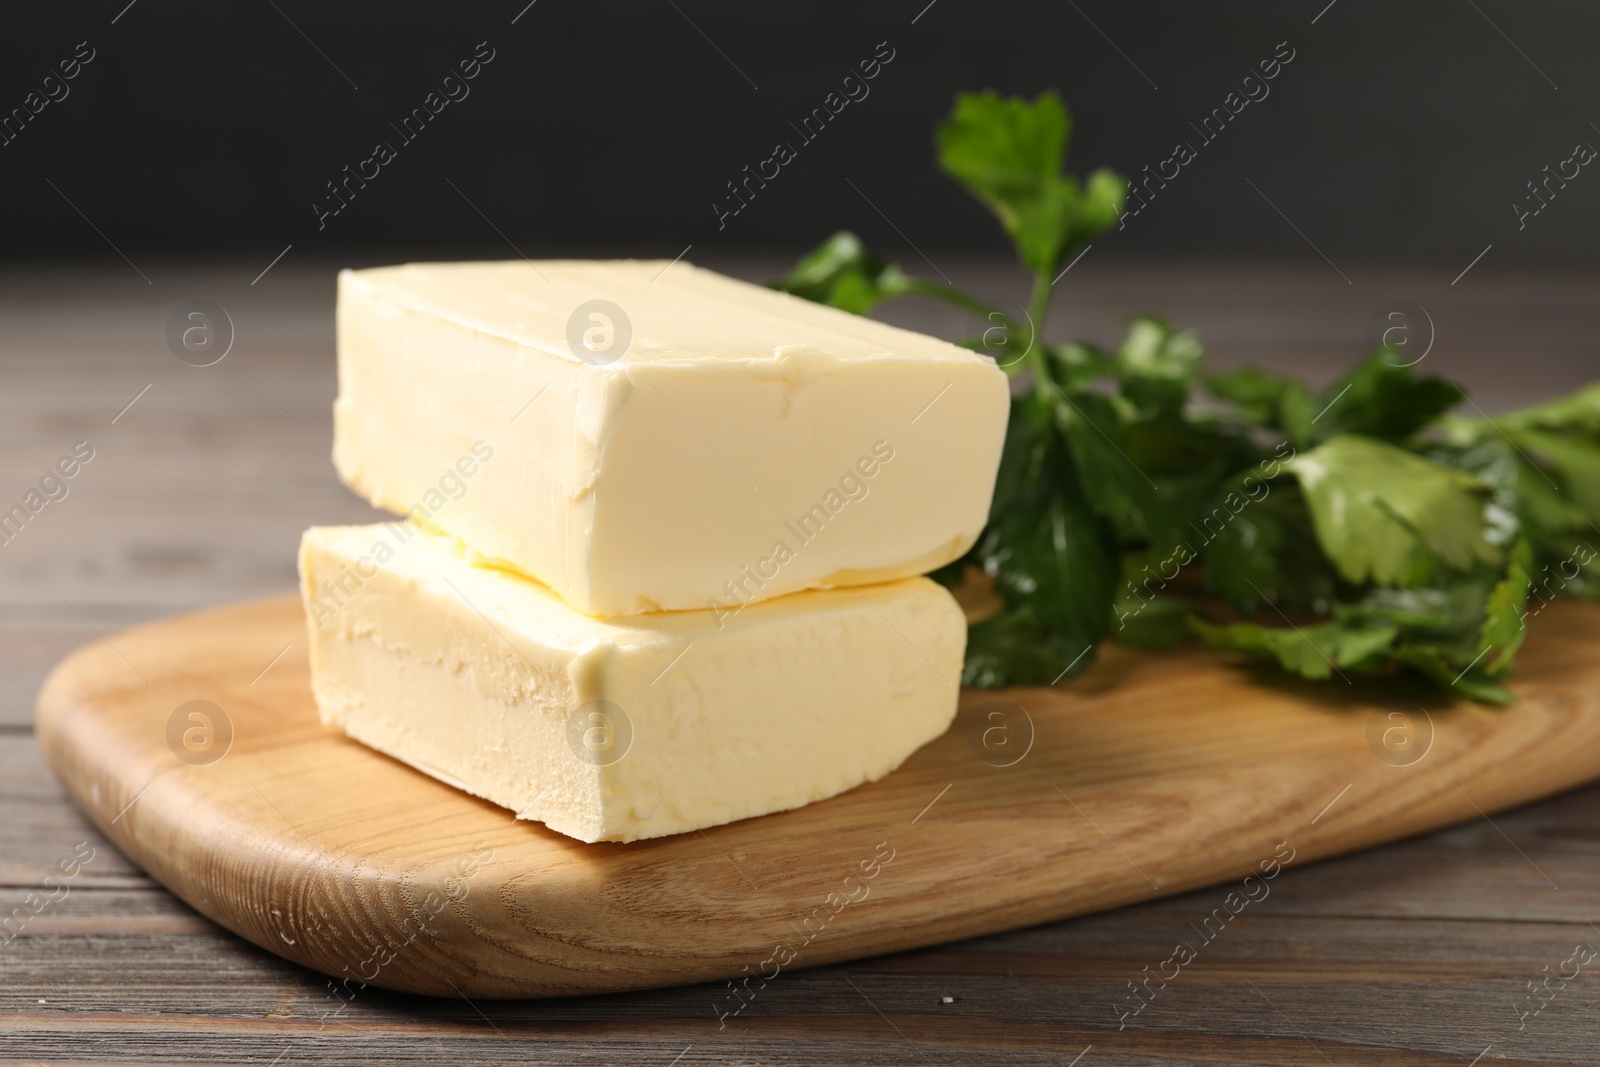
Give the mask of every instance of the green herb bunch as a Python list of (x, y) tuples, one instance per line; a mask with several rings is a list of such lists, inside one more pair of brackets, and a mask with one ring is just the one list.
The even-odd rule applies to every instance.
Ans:
[(971, 625), (963, 682), (970, 685), (1051, 684), (1088, 667), (1102, 639), (1161, 649), (1194, 634), (1216, 648), (1248, 653), (1312, 680), (1413, 672), (1462, 697), (1500, 703), (1513, 699), (1504, 685), (1531, 616), (1556, 594), (1600, 595), (1600, 382), (1567, 397), (1496, 418), (1450, 416), (1465, 395), (1458, 384), (1417, 373), (1400, 350), (1381, 347), (1321, 392), (1253, 368), (1206, 375), (1198, 338), (1153, 317), (1135, 318), (1116, 349), (1042, 341), (1052, 284), (1067, 263), (1120, 217), (1127, 183), (1108, 169), (1080, 181), (1063, 172), (1072, 120), (1055, 93), (1028, 101), (987, 92), (961, 95), (936, 137), (940, 168), (994, 211), (1034, 281), (1025, 322), (947, 285), (910, 276), (844, 231), (827, 240), (774, 286), (861, 315), (892, 297), (921, 296), (949, 302), (995, 325), (963, 345), (993, 356), (1013, 378), (1013, 400), (989, 523), (970, 553), (934, 576), (954, 588), (986, 573), (1002, 607)]

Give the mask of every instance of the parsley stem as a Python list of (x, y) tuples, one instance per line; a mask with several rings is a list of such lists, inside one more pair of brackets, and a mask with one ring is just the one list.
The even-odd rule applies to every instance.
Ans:
[(1046, 357), (1043, 339), (1044, 324), (1048, 313), (1051, 294), (1051, 277), (1048, 271), (1035, 272), (1028, 310), (1031, 330), (1027, 360), (1027, 364), (1035, 373), (1035, 392), (1042, 398), (1048, 398), (1055, 385)]

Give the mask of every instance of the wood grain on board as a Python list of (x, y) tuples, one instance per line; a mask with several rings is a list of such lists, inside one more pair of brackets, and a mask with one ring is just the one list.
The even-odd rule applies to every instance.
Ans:
[[(480, 997), (577, 995), (766, 974), (946, 942), (1095, 911), (1204, 886), (1416, 834), (1569, 788), (1600, 774), (1600, 609), (1563, 603), (1537, 618), (1514, 684), (1522, 700), (1507, 710), (1444, 701), (1422, 689), (1274, 684), (1201, 649), (1155, 656), (1114, 649), (1069, 691), (967, 692), (956, 725), (884, 780), (802, 809), (696, 833), (626, 845), (577, 843), (435, 781), (319, 725), (310, 695), (300, 603), (285, 596), (152, 623), (85, 647), (59, 666), (41, 694), (37, 738), (71, 795), (111, 840), (197, 910), (269, 950), (332, 975), (400, 991)], [(221, 707), (233, 734), (222, 756), (202, 766), (179, 760), (168, 733), (177, 708), (195, 699)]]

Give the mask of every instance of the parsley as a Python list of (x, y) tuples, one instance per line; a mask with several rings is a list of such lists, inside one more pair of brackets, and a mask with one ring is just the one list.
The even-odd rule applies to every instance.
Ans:
[(1000, 607), (971, 625), (963, 681), (968, 685), (1051, 684), (1086, 668), (1105, 638), (1145, 648), (1166, 648), (1191, 636), (1316, 681), (1409, 673), (1469, 699), (1504, 703), (1513, 698), (1503, 686), (1532, 615), (1556, 595), (1600, 596), (1600, 383), (1560, 399), (1491, 419), (1448, 415), (1466, 395), (1456, 383), (1414, 371), (1395, 350), (1379, 349), (1323, 391), (1252, 367), (1207, 376), (1199, 339), (1155, 317), (1135, 318), (1115, 349), (1042, 341), (1052, 283), (1071, 258), (1118, 221), (1127, 182), (1107, 169), (1080, 180), (1064, 172), (1072, 119), (1054, 92), (1029, 101), (988, 92), (962, 95), (936, 135), (939, 167), (993, 212), (1034, 281), (1025, 322), (941, 283), (913, 277), (845, 231), (830, 237), (773, 286), (860, 315), (891, 299), (914, 296), (952, 303), (995, 325), (960, 344), (995, 358), (1016, 384), (988, 525), (968, 555), (933, 575), (948, 586), (989, 583)]

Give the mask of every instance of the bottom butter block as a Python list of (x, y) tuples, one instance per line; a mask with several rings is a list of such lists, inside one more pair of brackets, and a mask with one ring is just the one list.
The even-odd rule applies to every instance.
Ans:
[(732, 610), (682, 611), (602, 620), (574, 611), (538, 582), (468, 560), (459, 542), (403, 524), (309, 529), (302, 539), (300, 569), (311, 640), (313, 688), (323, 720), (370, 746), (442, 780), (581, 841), (628, 841), (689, 831), (806, 805), (884, 776), (949, 726), (956, 709), (966, 633), (964, 615), (946, 589), (923, 577), (851, 589), (806, 591)]

